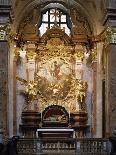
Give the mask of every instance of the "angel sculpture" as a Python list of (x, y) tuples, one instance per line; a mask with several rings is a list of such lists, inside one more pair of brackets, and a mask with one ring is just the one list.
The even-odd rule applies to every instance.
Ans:
[(35, 99), (35, 98), (37, 95), (37, 83), (33, 81), (29, 81), (27, 86), (26, 87), (25, 93), (27, 94), (28, 101), (30, 101), (34, 99)]
[(76, 93), (77, 101), (82, 103), (84, 100), (86, 95), (87, 83), (82, 81), (83, 80), (77, 80), (76, 91)]
[(38, 93), (37, 86), (37, 82), (35, 81), (29, 81), (29, 82), (26, 80), (22, 78), (18, 77), (17, 76), (17, 80), (18, 80), (23, 83), (24, 86), (25, 84), (25, 91), (20, 93), (25, 97), (25, 100), (26, 104), (30, 104), (31, 103), (35, 100), (36, 100), (37, 95)]

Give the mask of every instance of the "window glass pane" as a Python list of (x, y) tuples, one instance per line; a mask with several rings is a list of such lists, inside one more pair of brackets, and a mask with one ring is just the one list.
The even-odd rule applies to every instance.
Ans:
[(43, 14), (43, 18), (42, 21), (48, 21), (48, 12), (47, 10), (46, 14)]
[(40, 35), (43, 35), (46, 31), (47, 30), (48, 24), (44, 23), (43, 22), (40, 28), (39, 27), (40, 32)]
[(54, 22), (55, 20), (54, 14), (53, 16), (51, 13), (50, 18), (50, 22)]
[(66, 22), (66, 15), (61, 15), (61, 22)]

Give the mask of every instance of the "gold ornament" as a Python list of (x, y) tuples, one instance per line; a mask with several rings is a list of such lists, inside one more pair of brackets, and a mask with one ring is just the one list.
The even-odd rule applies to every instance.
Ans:
[(35, 60), (36, 56), (36, 53), (32, 51), (27, 51), (27, 54), (26, 55), (28, 60)]

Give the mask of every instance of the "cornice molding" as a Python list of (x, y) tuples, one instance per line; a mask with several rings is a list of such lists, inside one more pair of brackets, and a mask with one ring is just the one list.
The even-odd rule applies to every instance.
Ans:
[(103, 23), (104, 27), (106, 25), (116, 26), (116, 9), (112, 8), (108, 8), (107, 7), (106, 12), (103, 19)]

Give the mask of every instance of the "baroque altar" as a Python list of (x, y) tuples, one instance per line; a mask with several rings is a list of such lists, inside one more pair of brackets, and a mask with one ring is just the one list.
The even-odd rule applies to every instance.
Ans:
[[(87, 82), (83, 78), (83, 63), (85, 51), (85, 47), (79, 43), (75, 45), (75, 44), (67, 34), (61, 29), (57, 26), (54, 25), (50, 30), (49, 28), (42, 37), (37, 40), (39, 40), (36, 44), (32, 41), (26, 43), (26, 61), (28, 61), (28, 67), (29, 65), (27, 80), (17, 75), (17, 80), (20, 86), (22, 85), (20, 92), (25, 99), (25, 102), (23, 106), (22, 119), (22, 123), (20, 126), (23, 135), (28, 137), (30, 135), (35, 136), (37, 128), (71, 128), (78, 132), (80, 136), (84, 136), (87, 127), (87, 119), (88, 119), (86, 106), (86, 102)], [(25, 61), (24, 57), (22, 61)]]

